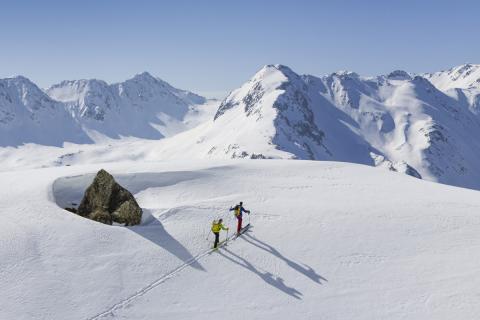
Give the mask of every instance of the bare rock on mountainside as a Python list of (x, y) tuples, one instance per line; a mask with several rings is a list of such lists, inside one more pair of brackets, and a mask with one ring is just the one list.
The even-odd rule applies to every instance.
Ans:
[(97, 174), (92, 184), (87, 189), (78, 209), (77, 214), (90, 219), (110, 225), (114, 222), (125, 224), (127, 226), (136, 225), (141, 222), (142, 210), (131, 193), (116, 182), (111, 174), (102, 169)]

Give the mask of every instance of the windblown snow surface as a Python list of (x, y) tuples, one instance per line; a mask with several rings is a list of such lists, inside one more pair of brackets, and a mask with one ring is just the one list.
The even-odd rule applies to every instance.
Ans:
[[(2, 288), (0, 299), (0, 319), (350, 319), (477, 319), (480, 312), (480, 201), (479, 192), (434, 183), (362, 165), (333, 162), (270, 160), (213, 160), (206, 162), (127, 162), (0, 172), (0, 213), (0, 276)], [(83, 191), (101, 167), (113, 173), (120, 183), (132, 191), (144, 210), (143, 224), (134, 227), (108, 226), (82, 218), (60, 208), (80, 201)], [(241, 200), (252, 211), (250, 231), (211, 254), (212, 236), (206, 241), (210, 224), (214, 218), (223, 217), (232, 231), (235, 223), (227, 208)]]

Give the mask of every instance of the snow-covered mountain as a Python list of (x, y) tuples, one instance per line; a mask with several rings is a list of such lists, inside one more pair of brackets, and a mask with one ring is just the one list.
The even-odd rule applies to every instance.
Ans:
[(89, 132), (93, 131), (112, 138), (118, 138), (122, 136), (131, 136), (150, 139), (159, 139), (187, 129), (188, 127), (182, 122), (192, 106), (205, 103), (206, 99), (190, 92), (177, 89), (167, 83), (144, 72), (124, 82), (110, 85), (100, 80), (86, 80), (64, 81), (51, 87), (46, 91), (51, 98), (63, 102), (74, 118)]
[[(312, 96), (310, 90), (315, 84), (309, 86), (304, 79), (285, 66), (265, 66), (248, 82), (239, 89), (232, 92), (221, 104), (214, 120), (214, 126), (222, 127), (228, 133), (221, 138), (225, 141), (215, 141), (216, 145), (213, 154), (226, 154), (232, 157), (274, 157), (289, 157), (303, 159), (330, 160), (335, 154), (338, 160), (374, 164), (369, 155), (369, 146), (354, 132), (335, 119), (349, 120), (327, 100), (320, 96)], [(328, 143), (327, 132), (335, 135), (340, 143), (334, 144)], [(320, 110), (311, 106), (316, 103), (325, 104), (325, 110)], [(219, 146), (223, 142), (229, 146)]]
[(0, 79), (0, 147), (17, 146), (26, 143), (33, 143), (57, 146), (62, 146), (64, 142), (81, 143), (93, 142), (85, 133), (77, 122), (71, 117), (62, 104), (52, 99), (33, 83), (25, 77), (18, 76), (14, 78)]
[[(322, 77), (297, 74), (287, 67), (280, 65), (268, 65), (263, 68), (249, 81), (240, 88), (232, 92), (221, 104), (212, 122), (170, 140), (171, 148), (187, 143), (186, 152), (216, 158), (285, 158), (346, 161), (385, 167), (391, 170), (404, 172), (414, 176), (461, 186), (480, 187), (480, 143), (471, 137), (480, 136), (480, 121), (473, 111), (475, 106), (436, 87), (424, 77), (397, 70), (387, 75), (370, 78), (365, 78), (351, 72), (338, 72)], [(201, 137), (191, 143), (193, 136)], [(475, 90), (474, 81), (469, 90)]]
[[(437, 73), (418, 75), (399, 70), (377, 77), (364, 77), (352, 72), (342, 71), (320, 77), (309, 75), (299, 75), (284, 65), (266, 65), (241, 87), (233, 91), (218, 106), (211, 104), (205, 109), (205, 99), (192, 93), (174, 88), (167, 83), (144, 72), (125, 82), (111, 85), (99, 80), (65, 81), (48, 89), (48, 96), (24, 78), (6, 79), (2, 83), (14, 82), (8, 86), (18, 96), (15, 109), (5, 102), (0, 105), (2, 112), (3, 145), (18, 145), (25, 142), (48, 143), (48, 138), (39, 139), (43, 136), (55, 136), (54, 145), (60, 146), (63, 141), (81, 143), (99, 141), (98, 137), (122, 138), (130, 136), (155, 140), (124, 143), (123, 139), (98, 145), (71, 147), (55, 152), (50, 149), (51, 159), (45, 161), (45, 153), (40, 151), (42, 165), (119, 161), (127, 159), (144, 159), (149, 160), (180, 159), (279, 158), (342, 161), (376, 166), (430, 180), (465, 187), (480, 189), (480, 142), (474, 138), (480, 135), (480, 66), (468, 64)], [(49, 121), (38, 121), (31, 125), (30, 113), (25, 115), (25, 110), (56, 110)], [(18, 130), (12, 134), (6, 131), (6, 121), (12, 117), (27, 120), (18, 121)], [(0, 155), (5, 163), (20, 163), (18, 157), (2, 151)], [(32, 134), (36, 138), (27, 138), (31, 126), (42, 134)], [(22, 82), (30, 84), (23, 90)], [(59, 131), (57, 122), (64, 126)], [(64, 117), (64, 121), (53, 120)]]
[(66, 142), (81, 144), (97, 142), (107, 138), (131, 137), (149, 139), (160, 139), (191, 128), (199, 123), (210, 112), (211, 101), (193, 93), (175, 88), (169, 84), (144, 72), (124, 82), (110, 85), (100, 79), (64, 81), (51, 87), (44, 92), (28, 79), (21, 76), (13, 78), (0, 79), (0, 146), (18, 146), (29, 143), (51, 146), (61, 146)]
[(476, 88), (480, 88), (480, 65), (470, 64), (465, 64), (450, 69), (445, 71), (424, 74), (423, 76), (431, 81), (435, 86), (441, 90), (445, 91), (451, 89), (459, 88), (463, 89)]
[(433, 84), (448, 95), (452, 97), (464, 106), (469, 108), (476, 115), (480, 116), (480, 65), (466, 64), (444, 71), (422, 75), (426, 78)]
[[(2, 285), (0, 319), (210, 319), (218, 315), (234, 319), (477, 319), (480, 311), (478, 300), (480, 248), (478, 211), (480, 207), (478, 191), (437, 184), (369, 167), (376, 166), (454, 185), (480, 189), (479, 147), (480, 120), (475, 103), (476, 81), (441, 87), (451, 72), (420, 76), (401, 71), (367, 79), (351, 72), (338, 72), (322, 77), (300, 75), (283, 65), (268, 65), (219, 104), (200, 104), (203, 98), (172, 88), (145, 73), (121, 84), (109, 85), (96, 79), (65, 82), (49, 89), (52, 98), (23, 77), (0, 80), (0, 146), (20, 146), (16, 148), (0, 148), (0, 213), (0, 277)], [(135, 196), (144, 213), (141, 224), (133, 227), (111, 226), (80, 217), (63, 208), (77, 205), (98, 169), (105, 168)], [(237, 220), (227, 209), (242, 200), (251, 213), (243, 219), (252, 226), (238, 238), (223, 230), (220, 240), (231, 239), (216, 251), (212, 250), (211, 221), (220, 217), (232, 231)], [(96, 140), (97, 136), (149, 136), (148, 126), (159, 129), (161, 139), (108, 139), (107, 143)], [(275, 158), (279, 160), (234, 160), (230, 158)], [(175, 123), (182, 132), (166, 136)], [(336, 161), (291, 161), (282, 159), (332, 160)], [(167, 115), (176, 121), (165, 122)]]

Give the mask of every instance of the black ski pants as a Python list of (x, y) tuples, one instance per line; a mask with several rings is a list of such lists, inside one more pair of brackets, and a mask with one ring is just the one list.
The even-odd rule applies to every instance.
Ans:
[(219, 242), (219, 232), (213, 232), (215, 236), (214, 248), (216, 248)]

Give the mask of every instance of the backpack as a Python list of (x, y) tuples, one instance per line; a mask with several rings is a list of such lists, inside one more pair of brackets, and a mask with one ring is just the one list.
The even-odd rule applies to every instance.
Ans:
[(241, 214), (241, 207), (240, 205), (236, 205), (234, 209), (234, 213), (235, 217), (239, 217)]
[(220, 226), (219, 227), (219, 222), (217, 220), (213, 220), (212, 223), (211, 231), (214, 232), (219, 232)]

